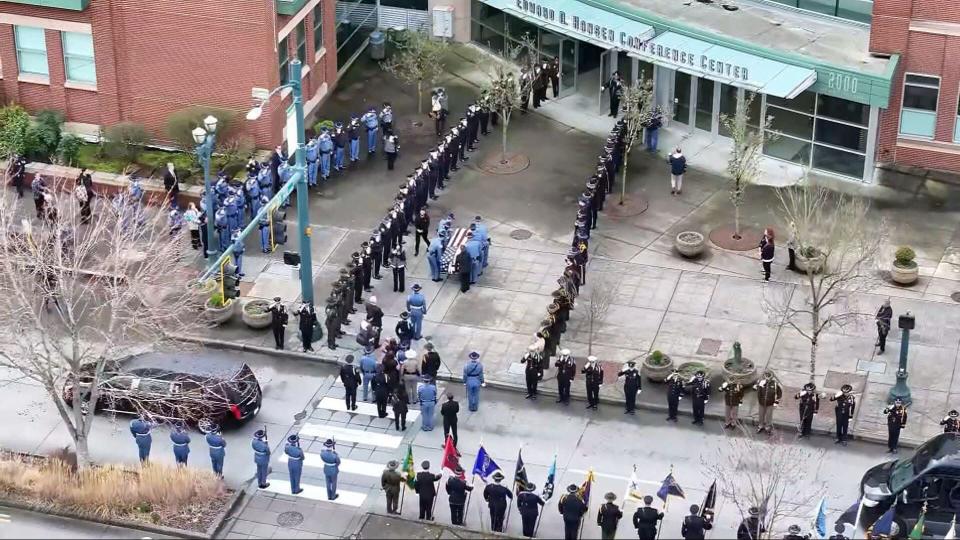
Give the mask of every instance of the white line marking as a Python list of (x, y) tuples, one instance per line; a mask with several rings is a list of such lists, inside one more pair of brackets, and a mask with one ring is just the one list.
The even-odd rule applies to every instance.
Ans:
[[(629, 481), (631, 477), (627, 476), (615, 475), (593, 471), (594, 476), (609, 478), (618, 480)], [(658, 486), (662, 485), (662, 482), (645, 480), (637, 480), (638, 483)], [(576, 469), (567, 469), (567, 472), (586, 475), (589, 471)]]
[(305, 424), (298, 434), (302, 437), (313, 437), (319, 439), (333, 438), (336, 441), (343, 441), (380, 447), (395, 448), (399, 448), (402, 441), (402, 437), (380, 433), (357, 430), (326, 425), (312, 424)]
[[(357, 410), (353, 411), (347, 411), (345, 400), (328, 396), (323, 398), (318, 405), (318, 408), (341, 412), (347, 412), (353, 414), (361, 414), (373, 417), (378, 417), (376, 404), (357, 401)], [(410, 409), (407, 414), (407, 423), (415, 422), (420, 417), (420, 412), (416, 410)], [(392, 409), (388, 408), (388, 419), (393, 420), (393, 416)]]
[(271, 478), (269, 482), (269, 486), (265, 491), (305, 498), (341, 505), (355, 507), (360, 507), (366, 499), (366, 495), (362, 493), (342, 490), (338, 490), (338, 498), (332, 501), (327, 499), (326, 487), (301, 483), (302, 492), (296, 495), (292, 495), (289, 481), (275, 478)]
[[(346, 459), (341, 459), (340, 469), (340, 473), (347, 473), (379, 478), (385, 468), (385, 464)], [(314, 468), (322, 469), (324, 464), (318, 453), (305, 453), (304, 465)], [(288, 456), (284, 454), (280, 459), (281, 464), (288, 462)]]

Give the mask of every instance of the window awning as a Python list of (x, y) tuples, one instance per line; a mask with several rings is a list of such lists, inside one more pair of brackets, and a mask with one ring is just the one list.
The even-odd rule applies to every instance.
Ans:
[(483, 3), (547, 29), (585, 41), (606, 49), (632, 50), (636, 46), (653, 38), (655, 34), (653, 27), (583, 4), (576, 0), (482, 0)]
[(817, 76), (815, 70), (791, 65), (717, 45), (671, 32), (666, 32), (636, 48), (628, 49), (628, 54), (637, 58), (696, 76), (711, 79), (757, 92), (787, 99), (792, 99), (815, 83)]

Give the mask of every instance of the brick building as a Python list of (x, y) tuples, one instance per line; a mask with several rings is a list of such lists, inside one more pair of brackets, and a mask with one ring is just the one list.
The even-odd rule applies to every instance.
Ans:
[[(229, 3), (194, 0), (0, 0), (0, 78), (4, 101), (19, 103), (32, 112), (47, 108), (62, 110), (77, 131), (92, 133), (123, 120), (143, 123), (159, 141), (165, 140), (164, 125), (169, 114), (194, 104), (237, 111), (239, 123), (252, 104), (251, 88), (272, 89), (282, 84), (289, 60), (299, 57), (304, 65), (304, 99), (308, 115), (332, 89), (338, 74), (334, 0), (235, 0)], [(282, 102), (274, 99), (258, 122), (243, 126), (259, 147), (272, 147), (282, 141), (287, 108), (292, 104), (287, 91)]]
[(881, 114), (877, 161), (960, 173), (960, 4), (949, 0), (874, 0), (870, 50), (875, 53), (900, 54), (902, 59), (894, 77), (889, 105)]

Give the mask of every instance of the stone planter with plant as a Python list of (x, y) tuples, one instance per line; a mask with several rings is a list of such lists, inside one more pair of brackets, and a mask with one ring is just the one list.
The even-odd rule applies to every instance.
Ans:
[(729, 380), (747, 386), (754, 384), (758, 378), (756, 366), (752, 361), (742, 356), (741, 344), (738, 342), (734, 342), (732, 354), (730, 358), (723, 363), (722, 370), (725, 380)]
[(672, 371), (674, 366), (672, 359), (667, 355), (658, 350), (654, 350), (644, 358), (641, 367), (641, 374), (648, 380), (654, 382), (663, 382)]
[(891, 277), (894, 282), (901, 285), (910, 285), (916, 283), (919, 277), (919, 267), (915, 261), (916, 253), (909, 247), (904, 246), (898, 248), (895, 253), (895, 259), (891, 267)]
[(196, 299), (197, 304), (202, 304), (215, 292), (217, 284), (215, 280), (211, 279), (202, 281), (194, 279), (187, 282), (185, 286), (186, 290)]
[(816, 274), (822, 271), (825, 260), (825, 256), (821, 250), (812, 246), (805, 246), (796, 251), (795, 265), (800, 272)]
[(699, 257), (705, 249), (705, 238), (703, 234), (695, 231), (683, 231), (676, 235), (674, 242), (675, 249), (683, 256), (689, 258)]
[(242, 309), (242, 319), (245, 324), (251, 328), (256, 329), (261, 329), (269, 327), (271, 323), (271, 318), (272, 314), (269, 310), (270, 302), (263, 299), (252, 299), (243, 304)]
[(677, 369), (684, 382), (688, 381), (694, 377), (697, 371), (704, 371), (706, 375), (706, 379), (710, 379), (711, 371), (707, 365), (701, 362), (692, 361), (680, 364)]
[(209, 298), (205, 304), (205, 311), (207, 319), (214, 325), (220, 325), (228, 321), (232, 318), (234, 311), (236, 302), (232, 299), (224, 299), (220, 292), (216, 292)]

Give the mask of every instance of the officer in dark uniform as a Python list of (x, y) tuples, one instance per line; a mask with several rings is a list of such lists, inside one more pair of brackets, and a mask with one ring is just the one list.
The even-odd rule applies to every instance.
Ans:
[(724, 394), (725, 418), (724, 428), (728, 429), (736, 427), (738, 420), (738, 413), (739, 407), (742, 403), (744, 390), (743, 385), (735, 381), (729, 379), (720, 385), (719, 390)]
[(561, 350), (560, 355), (555, 364), (557, 370), (558, 396), (557, 403), (569, 404), (571, 383), (575, 376), (576, 372), (576, 365), (574, 360), (570, 355), (570, 350), (565, 348)]
[(271, 451), (269, 445), (266, 432), (263, 430), (257, 430), (253, 436), (251, 445), (254, 452), (254, 459), (256, 467), (256, 475), (258, 482), (259, 489), (266, 489), (270, 485), (267, 481), (268, 469)]
[(382, 279), (380, 272), (383, 256), (383, 245), (380, 236), (379, 231), (375, 231), (373, 235), (370, 238), (370, 250), (373, 261), (373, 274), (372, 278), (378, 280)]
[(325, 319), (324, 323), (327, 331), (327, 345), (330, 350), (337, 350), (336, 339), (339, 335), (341, 326), (338, 317), (338, 309), (336, 299), (332, 296), (327, 298), (325, 309)]
[(612, 501), (616, 501), (616, 494), (609, 492), (604, 495), (605, 503), (600, 507), (597, 517), (597, 524), (601, 529), (601, 538), (604, 540), (612, 540), (615, 538), (619, 521), (622, 518), (623, 514), (619, 507)]
[(653, 502), (653, 497), (648, 495), (643, 498), (644, 503), (644, 507), (638, 508), (633, 515), (633, 525), (637, 530), (639, 540), (654, 540), (656, 539), (659, 526), (659, 522), (663, 519), (664, 514), (658, 511), (651, 506)]
[(596, 410), (599, 404), (599, 393), (603, 380), (604, 374), (603, 369), (596, 357), (591, 355), (587, 357), (587, 362), (581, 372), (585, 375), (585, 380), (587, 399), (588, 403), (586, 408)]
[(625, 410), (625, 414), (635, 415), (636, 398), (641, 389), (641, 384), (640, 375), (635, 366), (635, 360), (629, 359), (625, 368), (618, 372), (618, 378), (623, 376), (624, 380)]
[(501, 485), (504, 475), (499, 471), (492, 474), (493, 483), (488, 485), (484, 488), (483, 495), (485, 501), (487, 502), (490, 513), (492, 530), (496, 532), (503, 532), (503, 527), (508, 505), (508, 499), (512, 500), (513, 496), (511, 490)]
[(836, 534), (830, 536), (828, 540), (848, 540), (848, 537), (844, 533), (845, 529), (845, 525), (841, 523), (836, 523), (834, 531), (835, 530)]
[(289, 316), (284, 305), (283, 306), (281, 297), (274, 297), (274, 303), (270, 306), (269, 310), (271, 314), (271, 326), (275, 340), (275, 346), (278, 350), (283, 349), (285, 341), (285, 327), (288, 321)]
[(354, 304), (362, 304), (363, 280), (363, 267), (359, 252), (352, 252), (352, 273), (354, 289), (353, 288), (354, 296)]
[(148, 460), (152, 443), (152, 437), (151, 433), (152, 425), (142, 413), (141, 415), (130, 422), (130, 430), (138, 447), (139, 458), (142, 463)]
[(692, 401), (693, 424), (698, 425), (702, 425), (704, 420), (705, 406), (709, 400), (709, 396), (711, 389), (709, 381), (705, 377), (705, 372), (699, 369), (688, 383), (690, 390)]
[(527, 483), (521, 490), (517, 497), (517, 507), (521, 516), (522, 524), (522, 533), (524, 537), (530, 538), (534, 537), (536, 525), (541, 507), (545, 506), (545, 502), (540, 496), (535, 493), (536, 485), (532, 483)]
[(748, 517), (744, 518), (738, 528), (736, 536), (737, 540), (759, 540), (763, 534), (767, 532), (765, 527), (760, 517), (760, 513), (758, 507), (750, 507), (748, 510)]
[(940, 423), (943, 427), (943, 433), (956, 433), (960, 432), (960, 413), (956, 410), (952, 410), (948, 412), (947, 416), (942, 419)]
[(837, 437), (835, 443), (846, 446), (848, 437), (849, 422), (855, 411), (856, 398), (852, 393), (852, 386), (844, 383), (841, 387), (841, 391), (830, 397), (830, 401), (836, 401), (835, 411), (836, 417), (836, 431)]
[(184, 422), (178, 421), (174, 426), (173, 430), (170, 434), (170, 438), (173, 445), (173, 450), (175, 461), (178, 466), (186, 466), (188, 462), (190, 437), (186, 432)]
[(794, 524), (789, 526), (787, 534), (783, 536), (783, 540), (809, 540), (810, 535), (803, 535), (801, 532), (802, 528), (798, 525)]
[(577, 540), (582, 518), (588, 509), (578, 493), (578, 486), (572, 484), (567, 487), (567, 493), (560, 498), (558, 505), (559, 512), (563, 516), (564, 524), (564, 536), (565, 540)]
[(441, 475), (434, 474), (429, 471), (430, 465), (430, 461), (423, 461), (421, 465), (423, 470), (415, 475), (414, 490), (419, 496), (419, 519), (423, 519), (433, 521), (433, 502), (436, 495), (436, 482), (441, 479)]
[(887, 407), (883, 410), (883, 414), (887, 416), (888, 434), (888, 453), (897, 453), (898, 449), (898, 443), (900, 435), (900, 431), (906, 426), (907, 420), (907, 411), (901, 399), (897, 397), (892, 406)]
[(712, 529), (712, 523), (699, 515), (699, 505), (691, 505), (690, 510), (690, 514), (684, 518), (681, 530), (681, 536), (686, 540), (704, 540), (705, 536), (705, 531)]
[(682, 398), (684, 391), (684, 382), (680, 374), (679, 370), (675, 369), (666, 377), (667, 389), (668, 416), (666, 420), (676, 422), (677, 418), (679, 402)]
[(528, 348), (528, 352), (521, 358), (521, 363), (525, 365), (525, 379), (527, 392), (526, 399), (534, 399), (538, 396), (537, 388), (539, 379), (543, 377), (543, 370), (540, 365), (539, 351), (537, 344), (533, 344)]
[(800, 429), (801, 433), (799, 437), (802, 438), (809, 437), (813, 418), (819, 411), (819, 396), (813, 383), (806, 383), (800, 392), (795, 395), (795, 399), (799, 400), (799, 409)]
[(357, 410), (356, 400), (357, 396), (357, 387), (359, 386), (361, 379), (360, 371), (354, 363), (354, 356), (348, 354), (345, 358), (345, 364), (341, 367), (339, 375), (345, 391), (345, 403), (347, 410)]
[(299, 328), (304, 352), (313, 351), (312, 344), (312, 339), (314, 327), (317, 321), (316, 312), (311, 304), (303, 303), (296, 314), (299, 319)]
[(450, 509), (451, 521), (453, 525), (464, 525), (464, 508), (467, 496), (467, 492), (473, 490), (473, 486), (466, 483), (460, 476), (465, 474), (463, 469), (458, 466), (454, 474), (449, 477), (445, 487), (447, 492)]

